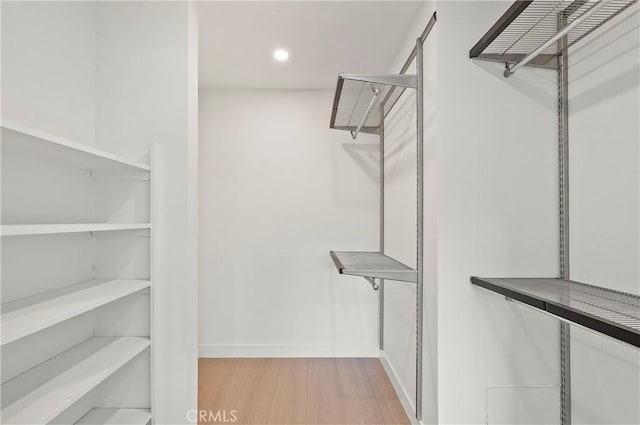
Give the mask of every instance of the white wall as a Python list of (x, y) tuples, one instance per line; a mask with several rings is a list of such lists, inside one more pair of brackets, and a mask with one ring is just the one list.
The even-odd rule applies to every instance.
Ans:
[(2, 118), (36, 128), (42, 131), (90, 145), (95, 145), (94, 111), (95, 107), (95, 4), (91, 2), (36, 2), (4, 1), (2, 7)]
[[(470, 61), (467, 51), (508, 6), (509, 2), (437, 2), (438, 23), (426, 46), (425, 115), (425, 327), (423, 421), (433, 423), (544, 423), (557, 421), (558, 399), (558, 323), (469, 284), (469, 276), (553, 276), (557, 274), (557, 161), (554, 75), (544, 71), (525, 69), (509, 80), (502, 78), (501, 65)], [(415, 187), (413, 171), (399, 172), (408, 168), (415, 148), (415, 122), (407, 116), (401, 119), (403, 128), (394, 128), (393, 118), (387, 125), (387, 165), (392, 168), (388, 173), (387, 196), (388, 209), (405, 209), (387, 213), (387, 253), (410, 262), (411, 226), (399, 222), (399, 217), (415, 218), (414, 201), (409, 199), (411, 190), (399, 194), (400, 188)], [(414, 398), (413, 337), (406, 329), (414, 323), (414, 293), (400, 284), (387, 283), (387, 320), (385, 354), (410, 399)], [(421, 24), (400, 51), (396, 73), (428, 19), (430, 6), (426, 5)]]
[[(569, 93), (570, 183), (570, 201), (571, 279), (640, 295), (640, 196), (639, 118), (640, 112), (640, 11), (636, 5), (573, 48), (570, 53)], [(574, 327), (572, 331), (572, 395), (574, 423), (610, 424), (627, 423), (640, 423), (640, 364), (638, 351)]]
[(282, 91), (202, 90), (200, 96), (200, 356), (377, 356), (377, 293), (361, 278), (338, 275), (329, 256), (329, 250), (378, 250), (378, 136), (361, 135), (355, 143), (348, 133), (328, 129), (333, 95), (332, 91)]

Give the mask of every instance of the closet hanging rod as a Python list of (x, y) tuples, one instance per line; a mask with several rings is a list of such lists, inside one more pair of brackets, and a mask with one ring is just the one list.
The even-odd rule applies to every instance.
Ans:
[(371, 84), (371, 88), (374, 94), (367, 108), (365, 113), (355, 131), (351, 131), (351, 135), (354, 140), (356, 139), (358, 135), (362, 128), (369, 118), (377, 101), (380, 91), (379, 89), (375, 88), (373, 84)]
[(601, 0), (580, 16), (574, 20), (563, 29), (550, 38), (543, 44), (513, 66), (506, 64), (506, 68), (503, 75), (507, 78), (534, 59), (545, 50), (567, 34), (594, 14), (609, 3), (612, 1), (610, 0)]

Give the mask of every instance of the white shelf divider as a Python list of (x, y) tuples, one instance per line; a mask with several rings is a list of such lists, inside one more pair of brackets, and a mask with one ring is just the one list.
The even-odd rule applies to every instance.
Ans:
[(73, 223), (71, 224), (8, 224), (0, 226), (0, 232), (1, 236), (24, 236), (35, 235), (58, 234), (70, 233), (114, 231), (125, 230), (136, 230), (151, 229), (151, 223)]
[(1, 326), (2, 330), (1, 339), (2, 346), (94, 309), (149, 287), (151, 281), (143, 280), (91, 280), (34, 296), (2, 304)]
[(32, 156), (61, 164), (91, 171), (128, 171), (135, 170), (150, 171), (150, 166), (141, 162), (131, 160), (81, 144), (69, 141), (23, 125), (3, 120), (2, 125), (2, 153), (14, 153)]
[(77, 422), (76, 425), (145, 425), (149, 423), (151, 419), (150, 409), (136, 409), (128, 408), (124, 409), (120, 408), (96, 408), (93, 409)]
[(2, 385), (2, 422), (8, 424), (43, 424), (48, 423), (131, 360), (150, 346), (149, 338), (133, 337), (94, 337), (33, 368)]

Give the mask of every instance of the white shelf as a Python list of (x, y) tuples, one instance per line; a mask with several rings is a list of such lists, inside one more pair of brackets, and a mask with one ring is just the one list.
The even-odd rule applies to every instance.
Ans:
[(2, 385), (2, 422), (8, 424), (43, 424), (48, 423), (82, 397), (143, 351), (149, 346), (149, 339), (137, 337), (94, 337), (35, 367)]
[(2, 120), (2, 152), (23, 154), (66, 165), (90, 171), (128, 171), (135, 170), (150, 171), (150, 165), (128, 159), (84, 145), (66, 140), (19, 124)]
[(146, 288), (150, 286), (150, 282), (145, 280), (92, 280), (34, 296), (2, 304), (1, 327), (1, 344), (4, 345), (106, 304)]
[(113, 408), (94, 408), (76, 423), (76, 425), (145, 425), (149, 423), (151, 419), (151, 414), (149, 409), (133, 409), (129, 408), (125, 409)]
[(92, 232), (114, 231), (123, 230), (132, 230), (151, 229), (151, 223), (73, 223), (71, 224), (26, 224), (4, 225), (0, 226), (0, 234), (3, 236), (20, 236), (35, 235), (56, 234), (69, 233)]

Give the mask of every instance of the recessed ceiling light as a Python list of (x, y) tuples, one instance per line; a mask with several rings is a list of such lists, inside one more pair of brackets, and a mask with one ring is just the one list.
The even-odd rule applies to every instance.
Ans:
[(282, 49), (278, 49), (274, 51), (273, 56), (276, 60), (281, 61), (285, 61), (289, 58), (289, 54), (286, 50)]

